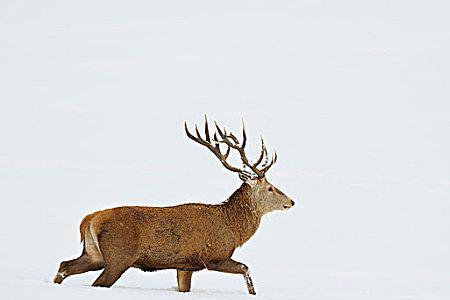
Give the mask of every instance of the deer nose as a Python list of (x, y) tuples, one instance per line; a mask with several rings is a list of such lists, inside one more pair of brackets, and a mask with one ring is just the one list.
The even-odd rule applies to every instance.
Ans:
[(295, 204), (295, 203), (291, 198), (291, 205), (294, 206)]

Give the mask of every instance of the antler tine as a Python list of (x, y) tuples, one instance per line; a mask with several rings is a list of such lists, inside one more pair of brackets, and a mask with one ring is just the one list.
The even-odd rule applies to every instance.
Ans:
[[(184, 123), (185, 131), (188, 137), (197, 142), (201, 144), (203, 144), (201, 140), (197, 137), (196, 137), (189, 132), (191, 131), (189, 131), (187, 126), (187, 122)], [(197, 131), (198, 133), (198, 130)]]
[[(221, 153), (220, 148), (218, 143), (214, 146), (209, 142), (204, 140), (201, 136), (197, 125), (195, 127), (195, 131), (197, 136), (192, 135), (187, 127), (187, 123), (185, 121), (185, 131), (188, 137), (193, 140), (202, 145), (207, 147), (220, 161), (223, 165), (225, 167), (231, 171), (236, 172), (241, 172), (241, 169), (229, 165), (226, 159), (228, 156), (230, 151), (230, 147), (228, 147), (227, 152), (224, 154)], [(206, 127), (208, 126), (206, 121), (205, 128), (205, 134), (206, 132)], [(209, 132), (208, 130), (207, 139), (208, 139)]]
[(236, 145), (240, 144), (239, 143), (238, 139), (236, 137), (233, 133), (230, 132), (228, 135), (225, 136), (231, 138)]
[(254, 162), (253, 167), (257, 167), (261, 162), (266, 155), (267, 155), (267, 151), (265, 146), (264, 143), (263, 137), (261, 135), (261, 152), (259, 157), (255, 163)]
[(214, 141), (217, 146), (219, 142), (216, 131), (213, 136), (213, 141)]
[(210, 137), (208, 123), (207, 116), (205, 113), (205, 132), (206, 140), (209, 144), (211, 142)]
[(245, 129), (245, 123), (243, 119), (242, 121), (242, 127), (243, 125), (242, 133), (243, 137), (242, 148), (245, 148), (247, 140), (247, 137)]
[(269, 157), (266, 149), (265, 152), (265, 156), (263, 164), (262, 162), (261, 168), (262, 168), (266, 167), (269, 162)]
[(224, 139), (224, 134), (218, 125), (216, 121), (214, 121), (217, 131), (222, 139), (223, 137)]
[(271, 162), (261, 170), (263, 173), (267, 172), (270, 167), (277, 161), (277, 154), (275, 150), (274, 153), (272, 156)]
[(218, 153), (212, 150), (215, 148), (209, 143), (208, 143), (204, 140), (202, 138), (198, 129), (198, 127), (199, 126), (195, 125), (196, 136), (195, 136), (192, 134), (190, 132), (187, 126), (187, 125), (186, 121), (184, 125), (185, 127), (185, 131), (188, 137), (193, 140), (197, 142), (202, 145), (206, 146), (208, 148), (216, 154), (216, 156), (221, 154), (220, 152)]
[(195, 128), (196, 134), (198, 139), (202, 141), (203, 142), (205, 141), (202, 139), (200, 134), (199, 131), (197, 124), (196, 123)]
[(227, 150), (223, 157), (224, 157), (225, 161), (227, 159), (230, 153), (231, 149), (228, 145)]

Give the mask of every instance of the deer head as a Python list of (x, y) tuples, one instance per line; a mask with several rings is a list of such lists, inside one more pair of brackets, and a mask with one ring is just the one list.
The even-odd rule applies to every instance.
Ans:
[[(238, 173), (240, 179), (250, 186), (252, 190), (252, 198), (257, 209), (262, 214), (277, 210), (287, 210), (295, 204), (292, 200), (268, 181), (265, 176), (266, 172), (270, 169), (277, 160), (277, 155), (275, 151), (269, 162), (269, 156), (263, 140), (261, 137), (261, 151), (259, 156), (253, 163), (249, 161), (245, 152), (245, 148), (247, 140), (245, 126), (243, 126), (242, 135), (242, 142), (240, 142), (232, 132), (228, 132), (224, 127), (223, 129), (214, 121), (216, 132), (211, 136), (206, 115), (205, 117), (205, 138), (201, 137), (197, 124), (195, 127), (195, 135), (191, 134), (186, 123), (184, 124), (186, 133), (189, 138), (206, 147), (217, 157), (224, 167), (233, 172)], [(232, 166), (227, 162), (231, 149), (236, 150), (240, 156), (243, 167), (241, 168)], [(220, 147), (222, 145), (226, 147), (223, 153)]]

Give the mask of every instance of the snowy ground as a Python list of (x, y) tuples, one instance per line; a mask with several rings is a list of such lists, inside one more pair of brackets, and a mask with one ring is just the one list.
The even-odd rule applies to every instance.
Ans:
[(182, 121), (200, 122), (204, 113), (237, 131), (242, 117), (246, 120), (253, 154), (257, 151), (258, 136), (262, 133), (271, 149), (276, 148), (280, 157), (267, 178), (299, 203), (292, 210), (267, 216), (253, 239), (236, 252), (236, 258), (250, 265), (259, 299), (450, 299), (450, 22), (448, 1), (315, 1), (126, 1), (0, 1), (0, 198), (2, 210), (0, 221), (0, 299), (248, 299), (241, 277), (204, 271), (194, 274), (192, 294), (177, 294), (174, 270), (148, 274), (131, 269), (110, 289), (89, 287), (99, 272), (70, 277), (59, 287), (51, 282), (60, 261), (80, 254), (78, 223), (85, 214), (103, 208), (121, 205), (169, 205), (190, 201), (216, 203), (225, 199), (240, 183), (237, 177), (220, 167), (216, 159), (184, 136)]

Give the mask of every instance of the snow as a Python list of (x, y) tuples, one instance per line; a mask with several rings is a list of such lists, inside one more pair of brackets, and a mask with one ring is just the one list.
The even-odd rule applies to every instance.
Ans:
[(186, 294), (177, 293), (175, 270), (147, 273), (129, 269), (111, 289), (89, 287), (99, 272), (70, 277), (60, 286), (51, 283), (60, 261), (80, 255), (78, 225), (83, 215), (99, 209), (121, 205), (171, 205), (186, 202), (218, 203), (230, 195), (241, 183), (237, 176), (225, 170), (212, 155), (185, 137), (183, 123), (201, 122), (204, 114), (238, 133), (243, 117), (247, 127), (250, 154), (257, 156), (261, 133), (270, 151), (276, 148), (279, 158), (267, 178), (297, 202), (293, 209), (266, 216), (257, 234), (234, 255), (250, 267), (258, 299), (450, 299), (450, 102), (450, 36), (447, 1), (309, 1), (126, 1), (2, 1), (0, 5), (0, 195), (3, 211), (0, 221), (0, 299), (10, 299), (249, 299), (242, 276), (203, 271), (193, 275), (193, 292)]

